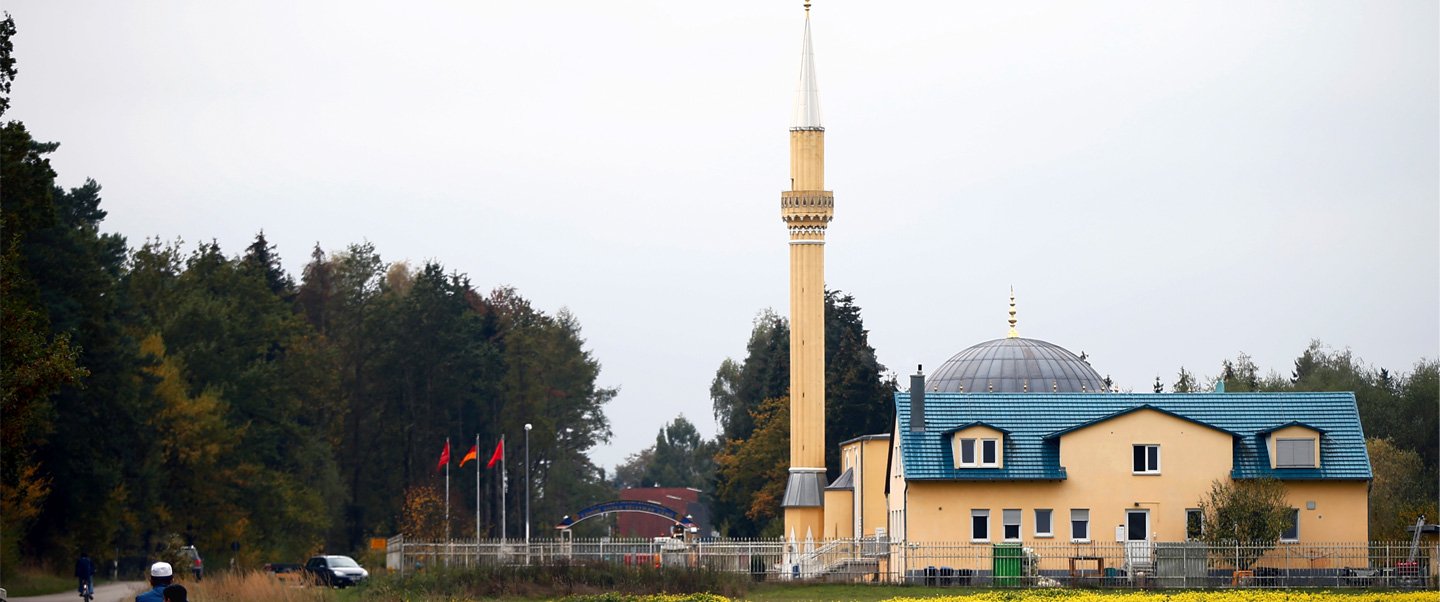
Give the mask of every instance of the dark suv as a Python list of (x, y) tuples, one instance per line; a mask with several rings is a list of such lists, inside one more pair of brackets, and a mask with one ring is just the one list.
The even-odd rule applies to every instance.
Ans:
[(318, 583), (336, 587), (344, 587), (360, 583), (368, 578), (368, 572), (350, 557), (341, 555), (324, 555), (310, 558), (305, 565), (304, 571)]

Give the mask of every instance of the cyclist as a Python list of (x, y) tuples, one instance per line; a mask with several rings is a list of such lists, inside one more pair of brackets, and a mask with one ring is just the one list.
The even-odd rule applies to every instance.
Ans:
[(87, 600), (93, 597), (94, 590), (93, 585), (93, 577), (95, 573), (95, 567), (87, 552), (82, 551), (80, 556), (75, 565), (75, 575), (78, 581), (79, 595), (86, 598)]

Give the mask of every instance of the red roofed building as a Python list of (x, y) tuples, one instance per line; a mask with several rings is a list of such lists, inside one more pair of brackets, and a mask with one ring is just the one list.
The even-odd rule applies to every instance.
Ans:
[[(628, 488), (620, 492), (619, 499), (631, 501), (645, 501), (659, 504), (673, 510), (680, 516), (690, 515), (699, 529), (699, 535), (708, 536), (711, 530), (707, 509), (700, 502), (700, 491), (692, 488), (676, 487), (654, 487), (652, 488)], [(617, 515), (616, 537), (658, 537), (671, 535), (671, 528), (674, 523), (666, 518), (646, 513), (632, 512), (622, 512)]]

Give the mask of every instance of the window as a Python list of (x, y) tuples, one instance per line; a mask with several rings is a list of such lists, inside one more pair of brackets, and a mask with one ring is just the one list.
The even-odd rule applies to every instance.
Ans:
[(1276, 444), (1276, 467), (1281, 468), (1315, 468), (1314, 447), (1314, 439), (1277, 439)]
[(988, 525), (989, 510), (972, 510), (972, 524), (971, 541), (989, 541)]
[(1019, 541), (1021, 538), (1021, 509), (1006, 509), (1002, 511), (1002, 538), (1007, 541)]
[(1160, 474), (1159, 445), (1133, 445), (1133, 473), (1138, 474)]
[(1088, 509), (1071, 509), (1071, 537), (1073, 541), (1089, 541), (1089, 516)]
[(963, 438), (959, 440), (960, 446), (960, 467), (999, 467), (999, 440), (992, 438), (983, 439), (969, 438)]
[(1125, 541), (1149, 541), (1151, 536), (1149, 528), (1149, 510), (1126, 510), (1125, 535)]
[(1035, 535), (1038, 537), (1049, 537), (1053, 536), (1052, 527), (1052, 509), (1035, 509)]
[(1298, 525), (1299, 509), (1289, 509), (1288, 524), (1282, 532), (1280, 536), (1281, 541), (1298, 541)]
[(1203, 514), (1201, 509), (1186, 509), (1186, 541), (1195, 541), (1200, 539), (1203, 533)]

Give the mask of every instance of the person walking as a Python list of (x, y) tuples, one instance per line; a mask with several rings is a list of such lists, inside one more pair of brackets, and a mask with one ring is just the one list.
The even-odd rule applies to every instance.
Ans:
[(93, 562), (85, 551), (82, 551), (75, 565), (75, 576), (78, 581), (78, 586), (81, 596), (93, 595), (94, 590), (93, 583), (93, 577), (96, 571), (95, 566)]
[(136, 596), (136, 602), (164, 602), (164, 589), (172, 584), (174, 573), (171, 564), (161, 561), (153, 564), (150, 569), (149, 582), (152, 588)]

